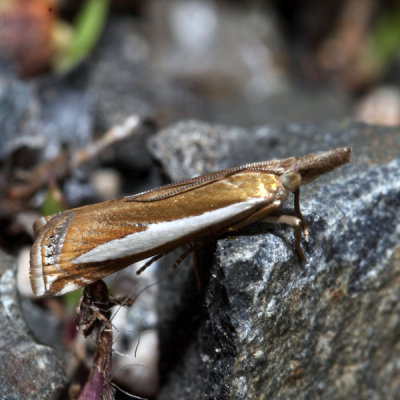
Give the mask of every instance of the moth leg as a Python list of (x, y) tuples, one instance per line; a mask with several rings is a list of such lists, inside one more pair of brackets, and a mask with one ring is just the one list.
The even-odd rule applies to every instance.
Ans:
[[(200, 243), (196, 243), (196, 244), (191, 243), (187, 249), (182, 253), (180, 255), (176, 260), (173, 265), (173, 269), (176, 269), (179, 265), (190, 253), (194, 253), (201, 245)], [(165, 255), (164, 253), (161, 253), (154, 256), (147, 261), (136, 273), (138, 275), (140, 274), (150, 266), (156, 261)], [(197, 285), (199, 289), (201, 288), (201, 284), (199, 272), (197, 266), (197, 262), (194, 256), (194, 271), (196, 279)]]
[(202, 284), (198, 267), (197, 256), (197, 249), (194, 249), (193, 253), (193, 267), (197, 285), (198, 290), (201, 290), (202, 288)]
[(183, 253), (181, 253), (174, 263), (173, 265), (173, 269), (176, 269), (187, 256), (192, 253), (198, 248), (192, 244), (190, 244), (188, 248), (185, 249)]
[(307, 224), (304, 218), (300, 208), (300, 188), (297, 188), (294, 193), (294, 206), (297, 217), (301, 220), (304, 236), (305, 241), (308, 242), (309, 232)]
[(294, 216), (286, 215), (281, 215), (277, 216), (268, 216), (262, 219), (264, 221), (270, 223), (280, 224), (284, 224), (292, 226), (294, 228), (295, 244), (296, 251), (303, 262), (305, 262), (306, 258), (304, 254), (300, 245), (301, 235), (304, 230), (304, 222), (299, 218)]
[(141, 274), (141, 273), (145, 270), (152, 264), (163, 256), (164, 256), (164, 253), (160, 253), (152, 257), (137, 271), (136, 272), (137, 275)]
[(202, 286), (196, 255), (196, 251), (201, 247), (205, 245), (205, 243), (201, 242), (197, 242), (193, 243), (190, 243), (188, 248), (181, 254), (175, 262), (173, 266), (175, 270), (183, 260), (191, 253), (193, 254), (193, 268), (196, 281), (198, 290), (201, 290)]
[[(302, 231), (308, 235), (308, 230), (305, 223), (304, 218), (302, 219), (298, 217), (286, 215), (278, 215), (280, 216), (268, 215), (275, 211), (278, 207), (269, 206), (258, 211), (249, 217), (232, 226), (227, 230), (231, 232), (237, 230), (254, 222), (260, 220), (272, 223), (284, 224), (292, 226), (294, 228), (295, 244), (296, 251), (303, 262), (307, 261), (306, 260), (305, 256), (300, 246), (301, 235)], [(301, 218), (302, 216), (301, 212), (299, 207), (296, 211), (300, 212)]]
[(236, 231), (255, 222), (265, 218), (267, 216), (278, 209), (279, 209), (280, 205), (274, 206), (276, 205), (270, 205), (266, 207), (261, 209), (249, 216), (228, 228), (228, 232), (231, 232)]

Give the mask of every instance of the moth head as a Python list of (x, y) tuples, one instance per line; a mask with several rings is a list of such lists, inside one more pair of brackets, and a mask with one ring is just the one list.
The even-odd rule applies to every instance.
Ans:
[(288, 190), (292, 192), (296, 190), (301, 184), (302, 180), (300, 173), (293, 171), (290, 170), (281, 175), (282, 185)]
[(306, 184), (313, 181), (321, 175), (334, 170), (338, 167), (349, 162), (351, 155), (351, 148), (347, 147), (343, 147), (316, 154), (310, 154), (302, 157), (296, 158), (290, 169), (296, 171), (301, 177), (301, 184)]

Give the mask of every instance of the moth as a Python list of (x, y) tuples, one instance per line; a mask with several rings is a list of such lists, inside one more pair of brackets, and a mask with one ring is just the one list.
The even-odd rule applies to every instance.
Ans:
[[(103, 278), (138, 261), (152, 257), (152, 261), (185, 244), (189, 244), (191, 249), (224, 233), (234, 231), (261, 219), (273, 222), (289, 224), (294, 227), (297, 254), (304, 259), (300, 243), (302, 230), (307, 238), (308, 231), (300, 209), (300, 186), (309, 183), (321, 175), (349, 162), (352, 150), (346, 146), (321, 153), (270, 161), (253, 163), (216, 172), (160, 187), (135, 195), (73, 209), (38, 219), (34, 224), (35, 240), (30, 252), (30, 281), (36, 296), (61, 295)], [(295, 216), (283, 215), (279, 210), (292, 191), (294, 195)]]

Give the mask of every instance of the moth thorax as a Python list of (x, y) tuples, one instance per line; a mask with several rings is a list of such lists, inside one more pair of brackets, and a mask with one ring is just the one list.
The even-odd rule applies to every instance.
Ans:
[(282, 182), (285, 188), (291, 191), (295, 191), (301, 184), (301, 175), (298, 173), (294, 171), (286, 171), (281, 177)]

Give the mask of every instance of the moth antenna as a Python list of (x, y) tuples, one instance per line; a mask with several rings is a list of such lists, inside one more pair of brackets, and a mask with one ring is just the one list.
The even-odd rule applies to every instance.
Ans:
[(144, 195), (149, 194), (154, 190), (152, 190), (145, 192), (139, 193), (139, 194), (127, 197), (126, 198), (127, 201), (141, 202), (145, 203), (146, 202), (150, 202), (157, 201), (169, 198), (186, 191), (192, 190), (216, 181), (223, 179), (230, 175), (222, 175), (222, 172), (220, 176), (215, 176), (211, 179), (204, 179), (193, 181), (187, 182), (189, 183), (182, 182), (183, 186), (177, 187), (177, 185), (178, 184), (173, 184), (167, 185), (157, 189), (157, 191), (161, 189), (165, 189), (172, 188), (176, 187), (176, 189), (155, 197), (145, 199), (138, 198)]
[[(133, 195), (124, 197), (126, 201), (140, 202), (144, 203), (157, 201), (169, 198), (179, 194), (185, 191), (189, 191), (226, 178), (241, 171), (262, 171), (267, 172), (269, 171), (261, 166), (264, 164), (256, 163), (248, 164), (238, 167), (234, 167), (227, 170), (221, 171), (207, 175), (201, 177), (195, 177), (175, 183), (171, 183), (160, 187), (156, 189), (152, 189)], [(175, 189), (158, 196), (144, 199), (139, 198), (145, 195), (150, 194), (155, 190), (164, 190), (170, 188)]]

